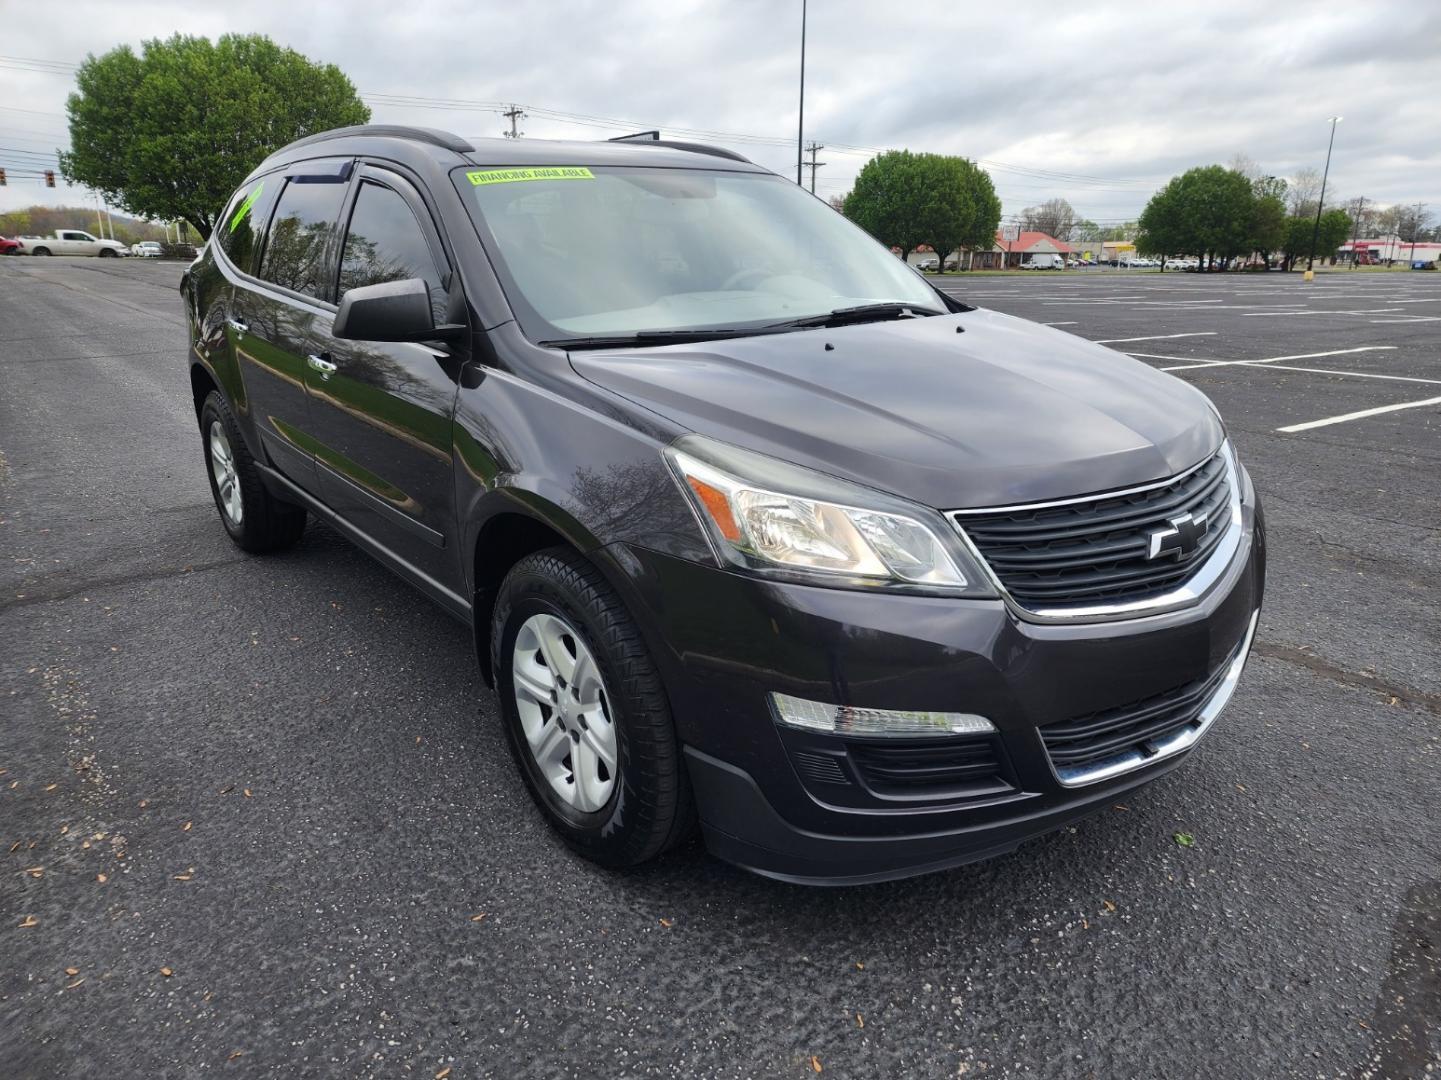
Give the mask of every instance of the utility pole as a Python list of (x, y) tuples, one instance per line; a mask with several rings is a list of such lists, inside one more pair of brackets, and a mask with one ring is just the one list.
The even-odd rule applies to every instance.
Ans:
[(1319, 232), (1319, 225), (1324, 204), (1325, 189), (1329, 171), (1329, 164), (1334, 140), (1336, 124), (1344, 118), (1338, 115), (1330, 118), (1331, 130), (1326, 159), (1323, 171), (1323, 180), (1318, 198), (1318, 205), (1313, 230), (1313, 235), (1310, 254), (1304, 280), (1309, 281), (1314, 279), (1313, 267)]
[(817, 143), (813, 140), (811, 144), (805, 147), (805, 151), (811, 155), (811, 160), (804, 165), (810, 170), (810, 193), (815, 194), (816, 176), (816, 170), (826, 163), (816, 161), (816, 155), (819, 150), (824, 149), (823, 145)]
[(520, 138), (525, 134), (517, 129), (517, 124), (519, 120), (526, 118), (527, 114), (518, 106), (513, 103), (504, 111), (500, 114), (510, 120), (510, 130), (502, 133), (509, 138)]
[(1366, 198), (1363, 196), (1358, 198), (1358, 205), (1356, 215), (1353, 221), (1353, 230), (1351, 260), (1351, 269), (1356, 269), (1358, 264), (1358, 254), (1356, 248), (1356, 244), (1359, 234), (1359, 228), (1364, 210)]

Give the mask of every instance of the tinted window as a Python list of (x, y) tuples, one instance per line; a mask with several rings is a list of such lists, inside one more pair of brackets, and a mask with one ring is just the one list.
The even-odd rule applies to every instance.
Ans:
[(248, 273), (252, 271), (253, 255), (275, 197), (283, 183), (283, 178), (271, 176), (254, 181), (239, 190), (216, 225), (214, 236), (234, 266)]
[(303, 183), (291, 178), (282, 192), (267, 235), (259, 276), (282, 287), (327, 301), (333, 301), (333, 267), (328, 265), (328, 243), (346, 191), (345, 183)]
[(359, 191), (345, 241), (340, 274), (340, 293), (353, 288), (409, 278), (421, 278), (428, 285), (437, 322), (443, 321), (446, 297), (441, 273), (419, 224), (406, 201), (394, 190), (366, 181)]

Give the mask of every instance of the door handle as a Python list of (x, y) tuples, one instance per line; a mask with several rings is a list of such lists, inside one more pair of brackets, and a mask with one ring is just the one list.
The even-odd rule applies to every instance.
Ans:
[(338, 369), (338, 365), (329, 359), (328, 354), (311, 354), (307, 356), (307, 364), (322, 376), (322, 378), (327, 378)]
[(239, 320), (229, 316), (226, 320), (227, 325), (238, 334), (242, 334), (247, 333), (249, 328), (247, 324)]

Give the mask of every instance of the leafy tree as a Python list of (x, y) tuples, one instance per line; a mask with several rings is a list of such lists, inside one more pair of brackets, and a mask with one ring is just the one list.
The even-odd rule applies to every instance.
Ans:
[(1062, 241), (1068, 240), (1077, 222), (1076, 212), (1065, 198), (1052, 198), (1039, 205), (1024, 209), (1021, 214), (1022, 227), (1027, 230), (1039, 231)]
[(1138, 250), (1158, 254), (1188, 253), (1206, 257), (1209, 266), (1219, 259), (1223, 261), (1249, 250), (1247, 245), (1252, 224), (1252, 210), (1255, 199), (1250, 181), (1239, 173), (1218, 165), (1193, 168), (1173, 179), (1151, 199), (1142, 215), (1137, 240)]
[(1000, 216), (1000, 202), (988, 175), (966, 159), (901, 150), (882, 153), (863, 166), (842, 208), (846, 216), (884, 244), (899, 249), (902, 259), (923, 243), (933, 247), (941, 259), (957, 246), (991, 246)]
[(1255, 198), (1252, 205), (1247, 246), (1250, 250), (1259, 252), (1265, 262), (1269, 264), (1271, 253), (1283, 247), (1287, 237), (1287, 222), (1284, 202), (1278, 195), (1266, 194)]
[(77, 74), (77, 90), (66, 102), (72, 149), (59, 155), (64, 176), (102, 192), (107, 200), (143, 217), (183, 220), (208, 238), (216, 215), (248, 172), (273, 150), (297, 138), (331, 128), (367, 122), (370, 114), (349, 79), (334, 65), (320, 65), (259, 35), (224, 35), (214, 44), (206, 38), (178, 36), (145, 42), (140, 56), (123, 45), (100, 57), (88, 56)]
[(1310, 258), (1313, 232), (1316, 233), (1315, 253), (1318, 259), (1330, 258), (1351, 235), (1352, 220), (1344, 210), (1336, 209), (1323, 212), (1317, 229), (1313, 203), (1313, 213), (1308, 216), (1292, 216), (1286, 220), (1285, 260), (1282, 266), (1289, 271), (1297, 261)]

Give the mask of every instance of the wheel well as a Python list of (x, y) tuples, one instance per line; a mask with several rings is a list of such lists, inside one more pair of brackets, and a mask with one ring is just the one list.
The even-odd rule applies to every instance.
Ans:
[(499, 587), (512, 567), (525, 556), (548, 547), (572, 546), (562, 535), (544, 523), (523, 514), (507, 513), (496, 516), (486, 523), (476, 544), (474, 563), (474, 598), (473, 617), (476, 648), (482, 673), (488, 685), (494, 685), (494, 674), (492, 670), (490, 641), (491, 617)]
[(199, 364), (191, 364), (190, 369), (190, 378), (196, 415), (198, 419), (206, 399), (212, 391), (219, 390), (217, 385), (207, 370)]

